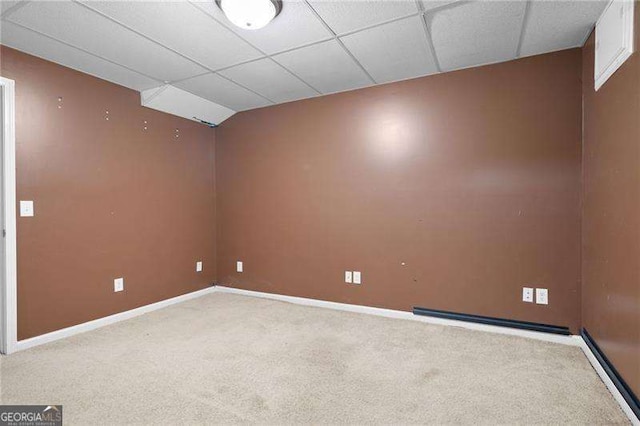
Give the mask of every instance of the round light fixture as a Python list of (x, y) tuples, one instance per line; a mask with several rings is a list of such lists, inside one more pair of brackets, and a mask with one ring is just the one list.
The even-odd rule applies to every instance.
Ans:
[(276, 17), (282, 9), (282, 0), (216, 0), (216, 3), (224, 13), (227, 18), (235, 25), (243, 29), (250, 30), (256, 30), (264, 27)]

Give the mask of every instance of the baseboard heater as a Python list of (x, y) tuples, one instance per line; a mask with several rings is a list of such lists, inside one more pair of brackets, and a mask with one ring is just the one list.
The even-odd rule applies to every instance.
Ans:
[(620, 375), (587, 331), (584, 327), (581, 331), (581, 335), (589, 348), (603, 368), (620, 393), (628, 404), (635, 415), (640, 420), (640, 402), (638, 398)]
[(413, 312), (416, 315), (428, 316), (446, 319), (471, 322), (497, 326), (508, 327), (533, 331), (550, 333), (564, 335), (572, 335), (568, 327), (564, 327), (537, 323), (515, 320), (460, 313), (417, 307), (414, 307)]

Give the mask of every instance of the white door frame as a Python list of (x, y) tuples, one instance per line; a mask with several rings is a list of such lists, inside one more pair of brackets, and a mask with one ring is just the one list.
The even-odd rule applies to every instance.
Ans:
[(3, 174), (2, 179), (4, 199), (2, 205), (4, 209), (3, 213), (4, 223), (2, 227), (5, 237), (1, 240), (4, 245), (4, 258), (1, 263), (5, 266), (1, 268), (2, 275), (0, 281), (0, 300), (3, 305), (3, 315), (0, 319), (0, 352), (7, 354), (14, 352), (17, 344), (17, 269), (16, 228), (16, 173), (15, 150), (15, 81), (0, 77), (0, 84), (2, 91), (1, 101), (3, 102), (2, 137), (2, 146)]

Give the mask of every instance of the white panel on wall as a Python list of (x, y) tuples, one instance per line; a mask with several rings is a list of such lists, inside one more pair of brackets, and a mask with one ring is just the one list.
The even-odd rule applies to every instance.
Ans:
[(437, 68), (426, 38), (422, 17), (414, 16), (343, 37), (342, 41), (351, 52), (378, 83), (400, 80), (430, 74), (437, 72)]
[(139, 91), (158, 86), (161, 82), (138, 73), (90, 54), (66, 45), (50, 38), (19, 26), (10, 22), (0, 22), (0, 42), (4, 45), (27, 53), (77, 70), (117, 84)]
[(366, 75), (356, 64), (353, 60), (335, 40), (325, 42), (277, 55), (272, 58), (296, 74), (315, 88), (323, 93), (329, 93), (358, 88), (373, 84)]
[(198, 121), (202, 120), (216, 125), (233, 115), (235, 111), (177, 88), (170, 85), (163, 86), (151, 89), (141, 92), (141, 105), (147, 107), (188, 119)]
[(111, 17), (141, 33), (195, 60), (213, 70), (243, 62), (260, 57), (261, 53), (252, 47), (216, 21), (188, 2), (91, 1), (84, 0), (88, 7), (95, 9)]
[(605, 10), (596, 25), (595, 70), (594, 69), (595, 85), (597, 91), (607, 80), (628, 58), (633, 52), (633, 29), (634, 1), (624, 0), (613, 0)]
[(284, 0), (281, 13), (268, 25), (258, 30), (243, 30), (230, 23), (217, 5), (211, 0), (194, 0), (193, 4), (220, 22), (224, 23), (228, 28), (258, 48), (269, 54), (276, 53), (296, 47), (331, 38), (333, 36), (318, 19), (304, 2), (297, 0)]

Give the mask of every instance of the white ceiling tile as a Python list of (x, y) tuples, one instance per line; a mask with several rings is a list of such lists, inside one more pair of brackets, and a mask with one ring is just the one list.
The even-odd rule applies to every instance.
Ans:
[(260, 94), (277, 103), (310, 97), (318, 94), (314, 90), (302, 82), (281, 66), (270, 59), (263, 59), (234, 67), (221, 72), (221, 74)]
[(173, 84), (176, 86), (203, 98), (207, 99), (236, 111), (244, 110), (266, 106), (271, 104), (269, 101), (242, 87), (216, 74), (211, 73), (202, 76), (196, 77)]
[(516, 57), (526, 3), (525, 1), (485, 1), (467, 3), (426, 15), (429, 25), (437, 57), (443, 70), (450, 70), (509, 60)]
[[(498, 1), (416, 0), (308, 0), (313, 9), (302, 0), (284, 0), (282, 13), (263, 29), (252, 31), (239, 29), (228, 22), (213, 0), (137, 1), (82, 0), (84, 5), (66, 1), (25, 1), (23, 7), (13, 9), (0, 28), (0, 43), (140, 91), (155, 86), (161, 81), (182, 80), (175, 86), (236, 110), (244, 110), (292, 100), (315, 96), (316, 92), (290, 73), (295, 74), (322, 93), (331, 93), (373, 85), (369, 78), (317, 17), (316, 13), (338, 34), (346, 34), (340, 40), (378, 83), (427, 75), (437, 71), (418, 11), (419, 4), (425, 11), (438, 61), (444, 71), (515, 59), (526, 6), (526, 0)], [(520, 52), (522, 56), (548, 52), (580, 45), (605, 6), (606, 1), (532, 0)], [(13, 0), (0, 0), (1, 12), (7, 11), (19, 2)], [(261, 51), (276, 55), (271, 59), (260, 59)], [(223, 69), (219, 74), (207, 73), (207, 69)]]
[(7, 11), (16, 5), (21, 1), (19, 0), (0, 0), (0, 15), (4, 15), (6, 11)]
[(93, 53), (107, 59), (161, 80), (178, 80), (206, 72), (205, 69), (182, 57), (136, 34), (82, 6), (71, 2), (60, 2), (47, 1), (43, 2), (31, 2), (10, 15), (8, 20), (17, 23)]
[(0, 27), (0, 40), (2, 44), (30, 54), (109, 81), (135, 90), (143, 90), (157, 86), (162, 83), (145, 76), (56, 41), (27, 29), (22, 28), (10, 22), (1, 22)]
[(12, 0), (12, 1), (3, 0), (1, 1), (0, 2), (0, 12), (4, 13), (7, 10), (16, 5), (19, 1), (15, 0), (16, 1)]
[(310, 0), (312, 6), (322, 18), (332, 29), (335, 33), (340, 34), (409, 15), (418, 12), (417, 4), (411, 0), (402, 0), (398, 1), (390, 0), (379, 1), (363, 0), (329, 1), (325, 0)]
[(372, 84), (366, 75), (355, 63), (344, 50), (335, 40), (329, 41), (306, 47), (274, 56), (274, 59), (283, 65), (322, 93), (331, 93), (363, 87)]
[(421, 0), (422, 6), (423, 6), (423, 10), (427, 11), (431, 10), (448, 5), (453, 5), (462, 1), (463, 0)]
[(113, 18), (127, 26), (190, 58), (195, 60), (213, 70), (233, 65), (261, 57), (261, 53), (206, 14), (187, 2), (94, 1), (84, 1), (87, 5)]
[(528, 21), (521, 48), (521, 56), (525, 56), (549, 52), (563, 49), (581, 46), (587, 36), (594, 27), (596, 22), (607, 4), (606, 1), (551, 1), (549, 2), (532, 2), (529, 12)]
[(437, 72), (437, 68), (428, 44), (421, 16), (415, 16), (345, 36), (341, 39), (349, 50), (372, 76), (379, 83), (405, 79), (430, 74)]
[(296, 0), (284, 0), (281, 13), (268, 25), (258, 30), (245, 30), (237, 27), (230, 23), (214, 1), (206, 0), (207, 1), (196, 0), (194, 4), (213, 17), (226, 25), (233, 31), (255, 46), (268, 54), (272, 54), (303, 45), (330, 38), (332, 35), (318, 19), (304, 2)]

